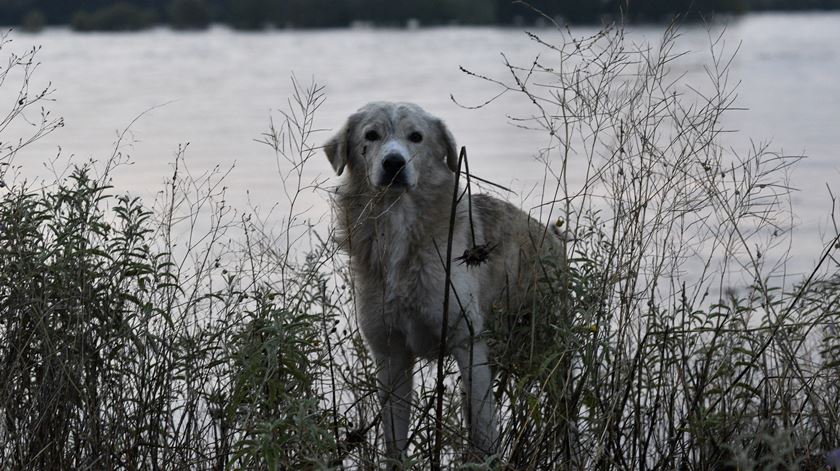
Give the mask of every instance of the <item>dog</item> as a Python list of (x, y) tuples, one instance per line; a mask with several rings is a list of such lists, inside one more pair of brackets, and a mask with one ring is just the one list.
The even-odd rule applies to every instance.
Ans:
[[(452, 355), (460, 369), (471, 448), (482, 457), (497, 452), (499, 432), (492, 389), (491, 354), (483, 335), (495, 304), (503, 298), (506, 305), (522, 305), (529, 301), (534, 285), (542, 277), (537, 260), (544, 256), (564, 260), (563, 238), (511, 204), (486, 195), (458, 198), (452, 230), (452, 254), (462, 254), (461, 263), (445, 261), (459, 160), (455, 140), (443, 121), (411, 103), (373, 102), (353, 113), (339, 131), (323, 145), (334, 172), (343, 178), (335, 193), (336, 237), (349, 258), (355, 293), (358, 323), (376, 365), (387, 456), (398, 461), (407, 450), (412, 398), (413, 364), (417, 358), (434, 359), (441, 354)], [(447, 264), (450, 268), (450, 297), (447, 313), (444, 309)], [(447, 319), (447, 336), (442, 342), (443, 320)]]

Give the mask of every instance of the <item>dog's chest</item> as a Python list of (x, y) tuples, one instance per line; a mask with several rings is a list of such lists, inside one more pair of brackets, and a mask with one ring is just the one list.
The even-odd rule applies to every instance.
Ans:
[[(439, 348), (444, 316), (444, 299), (446, 283), (446, 240), (415, 232), (406, 227), (381, 227), (371, 240), (371, 251), (365, 261), (357, 260), (357, 268), (365, 272), (364, 292), (361, 297), (363, 316), (370, 317), (362, 324), (372, 326), (368, 334), (369, 338), (395, 331), (401, 332), (411, 350), (419, 356), (434, 356)], [(449, 334), (452, 339), (465, 337), (467, 333), (458, 331), (467, 324), (458, 320), (465, 314), (470, 317), (478, 316), (474, 303), (479, 283), (476, 270), (469, 270), (460, 265), (452, 264), (450, 282), (454, 288), (449, 303)], [(456, 231), (455, 251), (466, 242)], [(476, 318), (468, 323), (480, 330), (482, 322)]]
[(445, 280), (445, 269), (442, 262), (442, 256), (436, 254), (436, 242), (430, 237), (424, 238), (403, 228), (390, 227), (391, 234), (381, 232), (375, 238), (368, 268), (375, 278), (379, 279), (383, 289), (382, 295), (384, 303), (400, 305), (401, 309), (409, 309), (419, 301), (428, 304), (434, 292), (443, 292)]

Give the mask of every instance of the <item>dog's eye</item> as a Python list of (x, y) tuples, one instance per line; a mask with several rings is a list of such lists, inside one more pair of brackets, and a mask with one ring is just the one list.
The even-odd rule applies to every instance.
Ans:
[(374, 130), (370, 130), (365, 133), (365, 139), (369, 141), (375, 141), (380, 139), (380, 136), (378, 132)]
[(422, 141), (422, 135), (418, 132), (412, 132), (408, 137), (411, 142), (418, 143)]

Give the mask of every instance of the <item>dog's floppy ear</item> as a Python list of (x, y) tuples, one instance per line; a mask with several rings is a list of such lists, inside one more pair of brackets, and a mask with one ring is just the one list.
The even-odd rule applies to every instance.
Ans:
[(442, 120), (437, 120), (437, 124), (439, 128), (446, 150), (446, 161), (447, 165), (451, 171), (456, 172), (458, 163), (459, 155), (453, 135)]
[(350, 146), (350, 140), (351, 134), (359, 118), (358, 113), (350, 116), (346, 122), (338, 132), (324, 144), (323, 148), (336, 174), (340, 176), (343, 172), (349, 158)]

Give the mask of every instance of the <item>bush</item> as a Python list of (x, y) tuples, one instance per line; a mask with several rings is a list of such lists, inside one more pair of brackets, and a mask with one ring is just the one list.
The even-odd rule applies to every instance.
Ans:
[(46, 18), (42, 12), (38, 10), (31, 10), (25, 15), (21, 21), (21, 26), (24, 31), (29, 32), (40, 32), (44, 28), (47, 23)]
[(75, 13), (71, 21), (71, 28), (80, 31), (108, 31), (139, 30), (151, 27), (157, 21), (157, 15), (153, 9), (140, 7), (127, 2), (118, 2), (109, 6), (103, 7), (92, 12), (82, 11)]
[(0, 358), (7, 381), (0, 405), (5, 415), (5, 461), (19, 468), (80, 467), (98, 462), (109, 468), (121, 463), (122, 445), (147, 425), (139, 408), (132, 407), (130, 388), (133, 373), (143, 373), (134, 360), (146, 357), (145, 348), (155, 341), (142, 326), (154, 322), (157, 312), (143, 293), (173, 281), (162, 258), (150, 252), (147, 243), (149, 213), (140, 207), (137, 200), (122, 197), (114, 201), (113, 220), (107, 221), (101, 205), (109, 202), (102, 193), (105, 187), (90, 177), (88, 168), (79, 168), (53, 192), (41, 193), (19, 190), (6, 195), (0, 207), (0, 219), (5, 226), (0, 238), (2, 346)]
[(225, 6), (228, 13), (228, 20), (230, 25), (236, 29), (251, 30), (263, 29), (276, 23), (281, 6), (278, 2), (274, 2), (270, 0), (226, 0)]
[[(0, 409), (4, 414), (0, 460), (14, 468), (60, 468), (140, 466), (193, 467), (206, 461), (252, 468), (286, 468), (322, 462), (324, 450), (335, 449), (332, 416), (323, 406), (315, 372), (324, 367), (320, 325), (324, 318), (309, 313), (319, 310), (318, 283), (296, 286), (295, 294), (282, 297), (265, 285), (246, 292), (238, 287), (243, 273), (225, 273), (221, 290), (204, 292), (192, 291), (211, 277), (212, 264), (195, 280), (188, 280), (174, 262), (171, 253), (158, 250), (153, 215), (137, 198), (111, 195), (104, 181), (91, 177), (91, 165), (75, 168), (68, 178), (49, 191), (12, 190), (0, 203), (0, 339), (0, 363), (6, 382), (0, 393)], [(315, 274), (304, 271), (290, 278), (310, 281)]]
[(210, 23), (210, 9), (207, 3), (203, 0), (172, 0), (167, 7), (167, 11), (169, 22), (175, 29), (203, 29), (208, 27)]

